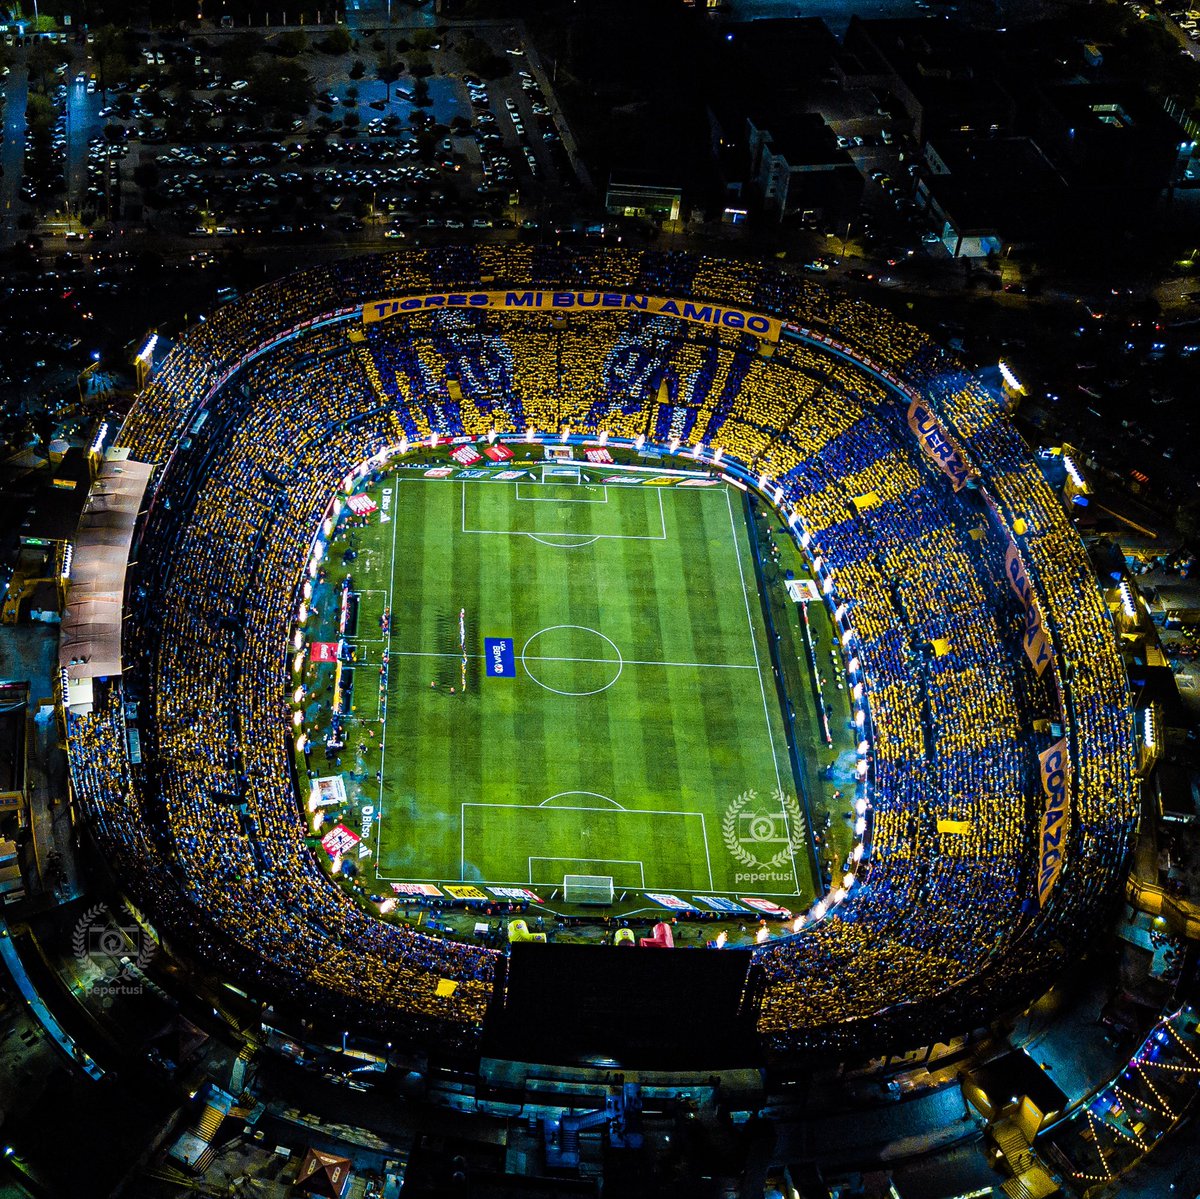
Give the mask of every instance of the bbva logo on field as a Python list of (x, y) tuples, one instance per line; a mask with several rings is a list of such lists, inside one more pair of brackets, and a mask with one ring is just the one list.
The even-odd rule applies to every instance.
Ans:
[(514, 643), (511, 638), (485, 638), (485, 654), (486, 672), (489, 677), (515, 677), (516, 673), (515, 664)]

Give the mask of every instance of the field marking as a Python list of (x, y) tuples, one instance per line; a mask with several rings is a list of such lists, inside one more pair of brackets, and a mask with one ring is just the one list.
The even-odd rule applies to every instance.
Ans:
[(639, 859), (627, 859), (591, 858), (550, 856), (535, 855), (527, 858), (530, 879), (529, 886), (561, 886), (562, 882), (556, 883), (550, 881), (543, 883), (535, 882), (533, 876), (533, 861), (543, 861), (584, 862), (601, 864), (605, 863), (618, 865), (635, 864), (639, 866), (640, 878), (640, 885), (638, 889), (644, 891), (646, 887), (645, 878), (644, 862)]
[[(364, 595), (375, 594), (384, 596), (384, 609), (390, 607), (389, 598), (389, 590), (384, 588), (364, 588), (351, 593), (359, 597), (361, 607), (361, 599)], [(378, 637), (368, 637), (359, 635), (346, 639), (354, 643), (367, 645), (382, 644), (385, 639), (381, 631)]]
[[(603, 812), (611, 815), (618, 811), (623, 814), (658, 816), (677, 816), (704, 819), (703, 813), (691, 810), (608, 808), (584, 805), (569, 805), (545, 810), (556, 811), (584, 811)], [(461, 801), (460, 810), (469, 807), (504, 809), (518, 809), (530, 811), (537, 811), (542, 808), (542, 804), (529, 804), (487, 801)], [(595, 794), (588, 791), (581, 794)], [(581, 792), (564, 792), (568, 794)], [(607, 795), (599, 797), (607, 799)]]
[[(535, 541), (553, 548), (579, 548), (593, 545), (600, 539), (598, 535), (566, 534), (536, 534), (528, 533), (524, 535)], [(583, 540), (572, 542), (547, 541), (545, 537), (558, 536), (563, 537), (576, 536), (586, 538)]]
[[(662, 531), (660, 535), (590, 534), (555, 533), (545, 531), (538, 533), (519, 530), (496, 530), (467, 528), (466, 523), (466, 480), (461, 480), (461, 533), (475, 535), (491, 535), (524, 536), (547, 545), (563, 548), (575, 548), (576, 545), (591, 544), (599, 540), (621, 540), (666, 541), (668, 537), (665, 522), (665, 514), (662, 497), (663, 488), (656, 489), (660, 511), (660, 524)], [(562, 543), (544, 541), (543, 537), (587, 537), (592, 539), (586, 542)]]
[[(701, 819), (701, 836), (705, 847), (706, 865), (709, 881), (708, 889), (715, 887), (708, 844), (706, 820), (704, 813), (686, 810), (605, 808), (582, 805), (571, 805), (546, 809), (541, 803), (537, 805), (480, 801), (465, 801), (460, 803), (460, 880), (465, 881), (465, 810), (470, 807), (489, 809), (512, 809), (530, 811), (559, 811), (602, 812), (613, 816), (618, 811), (622, 814), (640, 816), (664, 816)], [(620, 861), (615, 859), (584, 857), (554, 860), (598, 861)], [(690, 885), (676, 889), (690, 890), (695, 889)], [(674, 885), (663, 883), (664, 887)], [(608, 799), (607, 795), (598, 797)]]
[(517, 479), (514, 483), (516, 491), (516, 500), (523, 502), (538, 502), (584, 504), (605, 504), (609, 502), (607, 486), (602, 484), (575, 484), (548, 482), (541, 480), (526, 481), (526, 486), (544, 487), (555, 486), (573, 486), (577, 488), (590, 489), (597, 487), (603, 492), (603, 499), (564, 499), (548, 497), (522, 496), (520, 492), (522, 481)]
[[(386, 768), (386, 746), (388, 722), (386, 718), (386, 690), (383, 697), (383, 710), (379, 718), (381, 726), (380, 755), (378, 782), (379, 787), (375, 813), (376, 841), (374, 868), (378, 881), (381, 859), (381, 836), (384, 819), (384, 772)], [(392, 516), (391, 558), (388, 579), (388, 607), (391, 608), (391, 597), (394, 591), (395, 547), (397, 530), (400, 524), (397, 504)], [(386, 649), (390, 658), (391, 634), (391, 622), (386, 637)]]
[(572, 790), (557, 793), (549, 797), (536, 806), (541, 807), (545, 807), (555, 799), (568, 795), (584, 795), (606, 800), (613, 805), (614, 809), (623, 811), (627, 810), (620, 804), (605, 794), (586, 791)]
[[(782, 783), (770, 719), (770, 714), (757, 646), (753, 618), (751, 612), (743, 567), (737, 526), (728, 489), (726, 496), (745, 607), (752, 647), (758, 672), (766, 729), (775, 771), (777, 792), (783, 794)], [(793, 865), (793, 875), (798, 895), (801, 890), (795, 858), (795, 853), (790, 854)], [(792, 835), (787, 817), (786, 807), (783, 811), (785, 826), (788, 831), (790, 849)]]
[[(753, 664), (737, 664), (625, 659), (621, 657), (620, 661), (629, 666), (639, 666), (708, 669), (724, 669), (753, 671), (759, 669)], [(605, 659), (525, 655), (529, 661), (588, 663), (617, 665), (618, 659)], [(461, 654), (455, 652), (423, 651), (400, 651), (390, 650), (389, 659), (405, 657), (461, 658)], [(486, 656), (482, 654), (467, 655), (470, 659), (481, 660)], [(362, 662), (356, 660), (356, 664), (370, 665), (370, 661)]]
[[(758, 674), (777, 780), (779, 776), (778, 761), (773, 737), (770, 733), (769, 711), (766, 703), (765, 688), (745, 583), (745, 575), (735, 521), (728, 488), (723, 488), (726, 497), (747, 614), (755, 660), (754, 665), (744, 664), (688, 662), (645, 660), (624, 660), (624, 665), (634, 665), (702, 669), (754, 670)], [(469, 530), (465, 524), (465, 494), (467, 482), (483, 482), (487, 480), (458, 480), (463, 484), (462, 497), (463, 522), (461, 530), (465, 533), (498, 533), (506, 535), (523, 535), (550, 545), (559, 545), (563, 548), (573, 548), (577, 545), (590, 545), (602, 539), (667, 540), (664, 503), (662, 495), (664, 489), (656, 488), (659, 500), (661, 536), (630, 535), (627, 539), (623, 535), (549, 534), (542, 535), (506, 530)], [(381, 874), (381, 838), (384, 813), (382, 772), (386, 761), (386, 718), (380, 745), (381, 763), (381, 776), (376, 824), (376, 855), (375, 868), (376, 878), (386, 881), (422, 881), (439, 882), (443, 879), (414, 880), (410, 874), (392, 876)], [(736, 896), (746, 889), (724, 891), (715, 889), (705, 813), (671, 810), (660, 813), (669, 816), (700, 817), (709, 883), (708, 889), (710, 894)], [(460, 879), (465, 869), (465, 829), (464, 810), (466, 806), (528, 808), (532, 805), (472, 803), (460, 805), (460, 827), (463, 835), (461, 840)], [(459, 658), (458, 653), (435, 653), (415, 651), (391, 651), (392, 635), (390, 631), (388, 635), (389, 656), (440, 657)], [(393, 594), (398, 519), (393, 518), (393, 524), (388, 594)], [(610, 659), (581, 659), (545, 657), (528, 655), (530, 661), (576, 661), (615, 665), (617, 661)], [(587, 538), (587, 541), (565, 542), (550, 542), (542, 540), (544, 536)], [(397, 476), (395, 482), (441, 482), (445, 481)], [(795, 859), (793, 854), (793, 876), (798, 894), (799, 882)], [(587, 811), (612, 812), (614, 808), (579, 808)], [(693, 489), (688, 494), (704, 495), (707, 489)], [(610, 803), (615, 803), (608, 796), (596, 796)], [(470, 655), (477, 659), (484, 655)], [(628, 811), (618, 805), (617, 810)], [(574, 859), (596, 861), (602, 859)], [(490, 885), (508, 885), (494, 882)], [(510, 885), (522, 885), (518, 881)], [(572, 810), (565, 808), (549, 810)]]
[[(587, 626), (563, 624), (544, 628), (537, 631), (527, 639), (521, 653), (521, 663), (528, 677), (536, 684), (553, 693), (564, 696), (586, 696), (598, 694), (612, 687), (619, 680), (624, 668), (624, 660), (617, 645), (605, 635)], [(593, 633), (611, 646), (617, 655), (617, 672), (613, 679), (601, 687), (588, 691), (565, 691), (549, 686), (538, 679), (528, 667), (526, 655), (526, 651), (531, 643), (544, 633), (551, 632), (558, 629), (576, 629)], [(546, 658), (534, 656), (531, 660), (539, 661), (552, 660)]]

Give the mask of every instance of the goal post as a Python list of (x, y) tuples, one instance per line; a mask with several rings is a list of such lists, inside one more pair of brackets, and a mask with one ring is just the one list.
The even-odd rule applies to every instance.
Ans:
[(540, 483), (573, 483), (578, 484), (582, 482), (581, 468), (578, 463), (542, 462)]
[(563, 878), (563, 893), (565, 902), (582, 906), (610, 906), (614, 900), (614, 882), (611, 876), (573, 874), (565, 874)]

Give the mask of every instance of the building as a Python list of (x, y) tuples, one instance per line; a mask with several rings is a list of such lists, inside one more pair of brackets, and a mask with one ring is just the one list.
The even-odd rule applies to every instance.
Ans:
[(749, 165), (749, 178), (752, 190), (764, 211), (781, 219), (798, 214), (826, 215), (850, 210), (858, 201), (863, 187), (862, 176), (847, 150), (839, 147), (836, 136), (818, 113), (803, 113), (789, 116), (778, 122), (763, 116), (747, 118)]
[(959, 133), (943, 135), (924, 145), (922, 171), (917, 181), (913, 200), (933, 217), (939, 237), (952, 257), (978, 258), (1002, 251), (1005, 246), (1030, 242), (1057, 232), (1068, 193), (1065, 181), (1031, 138), (1019, 136), (974, 137)]
[(648, 171), (624, 169), (611, 171), (605, 197), (605, 209), (610, 214), (631, 217), (648, 217), (660, 220), (678, 221), (682, 208), (682, 185)]

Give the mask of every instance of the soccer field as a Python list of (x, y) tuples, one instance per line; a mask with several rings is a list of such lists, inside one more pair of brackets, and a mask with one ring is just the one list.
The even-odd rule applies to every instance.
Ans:
[[(558, 887), (567, 873), (611, 876), (615, 888), (717, 894), (812, 895), (813, 884), (769, 654), (739, 493), (727, 487), (664, 487), (550, 479), (434, 479), (399, 471), (368, 492), (381, 507), (354, 535), (353, 581), (359, 598), (354, 719), (373, 730), (370, 758), (381, 764), (375, 869), (382, 880)], [(488, 638), (512, 642), (498, 650), (511, 674), (496, 675), (484, 649)], [(462, 687), (459, 611), (466, 611), (466, 691)], [(387, 649), (386, 694), (373, 684)]]

